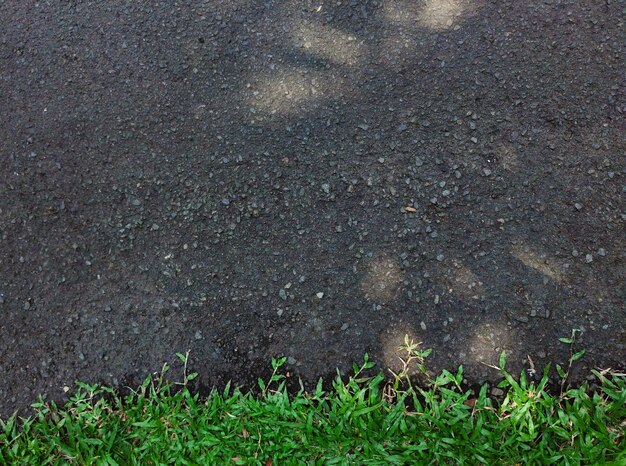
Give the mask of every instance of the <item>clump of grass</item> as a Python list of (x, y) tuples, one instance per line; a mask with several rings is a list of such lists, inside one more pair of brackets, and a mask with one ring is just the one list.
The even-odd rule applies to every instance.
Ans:
[[(432, 464), (626, 464), (626, 380), (624, 374), (593, 371), (601, 387), (591, 394), (586, 385), (564, 389), (559, 396), (547, 393), (548, 370), (537, 384), (522, 374), (517, 380), (506, 371), (504, 354), (498, 365), (504, 379), (498, 386), (506, 392), (501, 402), (489, 397), (486, 384), (476, 393), (462, 389), (463, 368), (431, 377), (424, 366), (427, 352), (406, 338), (403, 369), (389, 380), (381, 373), (367, 375), (375, 365), (366, 357), (346, 381), (338, 374), (330, 390), (324, 390), (321, 381), (313, 392), (288, 393), (281, 370), (285, 358), (272, 360), (273, 373), (268, 380), (258, 380), (259, 394), (228, 388), (204, 398), (192, 394), (186, 385), (198, 375), (186, 373), (187, 355), (178, 354), (185, 366), (183, 381), (178, 385), (165, 382), (166, 365), (160, 376), (147, 378), (139, 388), (124, 398), (108, 387), (79, 383), (76, 392), (63, 408), (40, 400), (33, 418), (0, 420), (0, 464), (31, 465), (60, 464), (140, 465), (317, 464), (401, 465)], [(411, 384), (408, 370), (417, 365), (425, 381), (417, 386)]]

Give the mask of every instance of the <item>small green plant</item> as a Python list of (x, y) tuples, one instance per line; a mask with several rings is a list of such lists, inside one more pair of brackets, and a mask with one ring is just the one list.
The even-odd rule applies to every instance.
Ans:
[(431, 354), (432, 350), (428, 349), (425, 350), (421, 349), (421, 343), (415, 343), (414, 341), (410, 340), (408, 335), (405, 335), (404, 342), (399, 349), (407, 354), (405, 357), (399, 357), (402, 366), (401, 370), (397, 373), (389, 369), (393, 377), (393, 389), (397, 391), (402, 383), (406, 383), (408, 387), (413, 387), (409, 376), (413, 365), (417, 365), (418, 373), (425, 377), (429, 383), (431, 380), (429, 373), (425, 365), (426, 358)]
[(284, 386), (284, 382), (285, 376), (278, 373), (279, 369), (285, 364), (287, 357), (283, 357), (278, 359), (272, 358), (271, 364), (273, 371), (267, 383), (261, 378), (258, 379), (258, 385), (261, 390), (263, 398), (267, 398), (268, 392), (272, 384), (279, 383), (279, 385), (276, 390), (273, 390), (274, 393), (283, 391)]
[(570, 354), (568, 360), (568, 366), (565, 371), (560, 364), (556, 364), (556, 369), (558, 374), (561, 379), (561, 396), (563, 395), (572, 365), (576, 361), (582, 358), (585, 354), (587, 350), (581, 350), (574, 353), (574, 346), (576, 342), (577, 333), (578, 334), (583, 332), (579, 329), (572, 329), (570, 337), (563, 337), (558, 340), (562, 343), (568, 344), (570, 348)]
[(183, 363), (183, 380), (182, 384), (177, 382), (177, 385), (182, 385), (183, 387), (187, 387), (188, 383), (193, 380), (197, 378), (198, 373), (194, 372), (188, 374), (188, 365), (190, 350), (188, 350), (184, 355), (181, 353), (176, 353), (177, 358)]

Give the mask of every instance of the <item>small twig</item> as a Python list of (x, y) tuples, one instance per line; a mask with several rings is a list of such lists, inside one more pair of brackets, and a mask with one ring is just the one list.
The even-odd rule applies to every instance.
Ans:
[(480, 363), (495, 370), (500, 371), (502, 370), (498, 367), (494, 365), (486, 363), (482, 361), (480, 361)]

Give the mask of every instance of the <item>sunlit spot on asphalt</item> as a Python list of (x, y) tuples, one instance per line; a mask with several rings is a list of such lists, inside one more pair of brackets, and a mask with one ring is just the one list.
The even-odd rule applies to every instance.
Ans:
[(519, 162), (518, 158), (517, 151), (512, 145), (508, 144), (499, 144), (496, 148), (496, 153), (497, 159), (501, 166), (505, 169), (511, 171), (516, 171), (519, 167)]
[(387, 20), (396, 25), (406, 27), (410, 27), (421, 26), (432, 30), (439, 31), (445, 30), (453, 27), (458, 24), (468, 9), (468, 2), (461, 0), (426, 0), (421, 2), (413, 0), (387, 0), (384, 5), (384, 13)]
[(468, 359), (477, 362), (493, 365), (497, 365), (501, 351), (506, 351), (510, 354), (515, 345), (511, 338), (511, 334), (510, 330), (505, 322), (493, 321), (491, 322), (482, 324), (473, 328), (469, 341), (469, 347), (463, 350), (467, 353)]
[(247, 91), (249, 95), (248, 102), (253, 113), (257, 111), (273, 115), (290, 115), (314, 110), (319, 104), (327, 99), (340, 96), (342, 88), (340, 83), (333, 79), (332, 75), (319, 72), (315, 72), (302, 68), (289, 67), (260, 77), (255, 85), (251, 85)]
[(439, 270), (438, 277), (442, 284), (452, 293), (464, 300), (479, 300), (484, 294), (484, 286), (474, 272), (458, 260), (454, 259), (450, 261), (451, 266), (444, 269)]
[(517, 244), (513, 246), (511, 253), (514, 257), (521, 261), (524, 265), (540, 272), (551, 279), (557, 282), (561, 282), (563, 278), (561, 268), (556, 260), (549, 257), (545, 254), (536, 252), (526, 245), (522, 244)]
[(461, 16), (465, 13), (466, 7), (465, 2), (458, 0), (427, 0), (424, 5), (419, 21), (422, 25), (434, 30), (444, 30), (453, 27)]
[(296, 49), (301, 49), (310, 54), (320, 59), (325, 60), (337, 65), (347, 65), (354, 66), (360, 64), (363, 57), (363, 43), (357, 39), (354, 35), (348, 34), (337, 29), (317, 24), (297, 24), (292, 31), (292, 41)]
[(383, 254), (374, 257), (368, 265), (361, 286), (366, 298), (373, 301), (381, 303), (389, 303), (395, 300), (399, 295), (401, 291), (403, 282), (403, 274), (396, 262)]

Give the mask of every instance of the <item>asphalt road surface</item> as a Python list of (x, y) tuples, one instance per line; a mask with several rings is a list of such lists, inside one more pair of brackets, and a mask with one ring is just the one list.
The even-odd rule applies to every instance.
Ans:
[(625, 165), (626, 153), (625, 2), (614, 0), (505, 0), (251, 1), (56, 1), (0, 0), (0, 416), (29, 406), (39, 394), (60, 402), (75, 380), (130, 386), (189, 348), (200, 389), (232, 382), (249, 385), (268, 370), (271, 356), (287, 356), (290, 376), (308, 383), (348, 368), (366, 352), (384, 368), (397, 366), (397, 348), (406, 334), (434, 351), (428, 365), (434, 370), (464, 365), (468, 384), (498, 380), (498, 372), (489, 367), (506, 350), (513, 372), (566, 360), (570, 349), (557, 339), (582, 328), (577, 347), (588, 352), (574, 367), (573, 380), (587, 379), (591, 368), (623, 368), (626, 357), (625, 269)]

